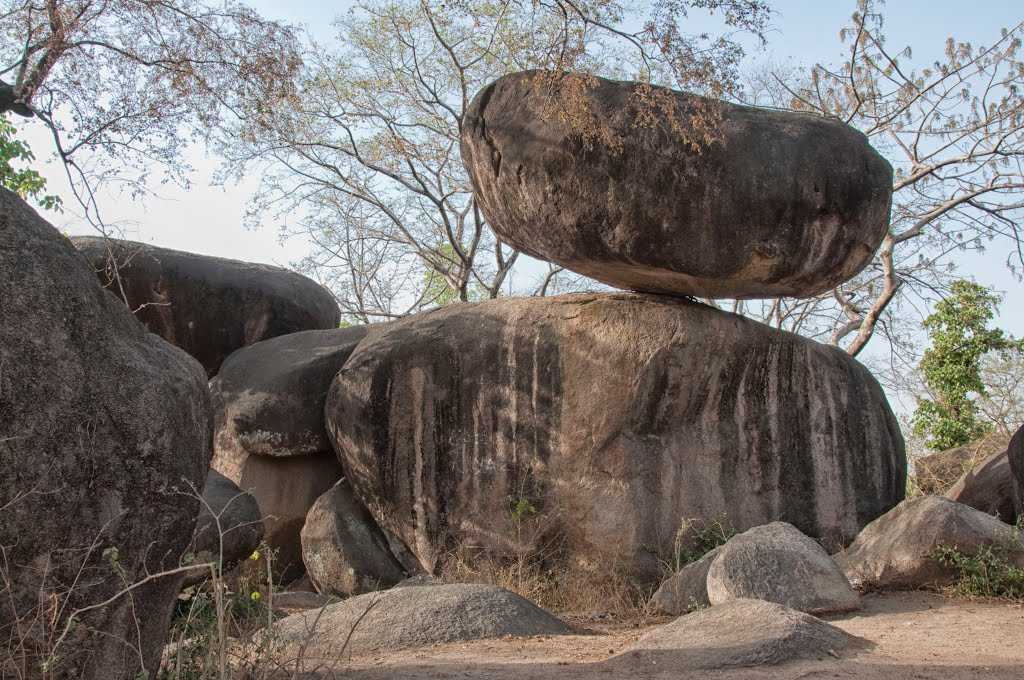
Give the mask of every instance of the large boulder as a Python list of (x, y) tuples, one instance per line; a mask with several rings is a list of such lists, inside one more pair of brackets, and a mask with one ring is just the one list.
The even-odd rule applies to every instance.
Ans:
[(775, 603), (751, 599), (734, 599), (722, 604), (686, 615), (652, 630), (608, 662), (613, 668), (620, 665), (628, 667), (630, 673), (642, 677), (646, 671), (670, 669), (709, 670), (724, 668), (773, 665), (804, 659), (824, 659), (867, 649), (870, 643), (812, 616)]
[(1015, 523), (1017, 515), (1017, 482), (1011, 470), (1007, 450), (989, 456), (963, 475), (945, 495), (949, 499), (999, 517), (1003, 521), (1009, 524)]
[(708, 595), (707, 578), (710, 568), (721, 547), (711, 550), (700, 558), (686, 565), (663, 582), (649, 600), (649, 609), (655, 613), (679, 616), (694, 610), (711, 606)]
[(724, 518), (739, 530), (781, 519), (832, 545), (851, 540), (862, 526), (895, 505), (903, 497), (906, 466), (902, 436), (881, 389), (866, 369), (843, 352), (710, 307), (668, 297), (625, 294), (582, 294), (550, 298), (505, 299), (455, 305), (400, 321), (361, 342), (333, 382), (326, 409), (329, 432), (355, 491), (382, 528), (400, 539), (431, 572), (453, 545), (468, 544), (519, 554), (556, 538), (574, 565), (596, 570), (623, 567), (644, 581), (661, 575), (661, 560), (670, 556), (681, 518)]
[[(581, 99), (576, 92), (565, 98), (589, 109), (588, 124), (610, 134), (586, 136), (550, 106), (569, 81), (536, 71), (506, 75), (479, 92), (466, 111), (461, 141), (462, 157), (472, 179), (475, 196), (490, 224), (504, 241), (529, 254), (618, 287), (649, 292), (732, 298), (815, 295), (853, 277), (870, 262), (888, 227), (893, 174), (889, 163), (869, 145), (864, 135), (838, 121), (814, 115), (710, 102), (697, 96), (635, 83), (596, 78)], [(695, 150), (677, 132), (691, 127), (693, 116), (710, 108), (721, 112), (720, 139)]]
[(330, 595), (347, 597), (392, 587), (407, 577), (404, 571), (391, 552), (386, 538), (366, 509), (355, 499), (347, 482), (343, 479), (319, 498), (310, 509), (301, 533), (303, 560), (306, 570), (318, 592)]
[[(199, 502), (182, 491), (190, 485), (201, 487), (209, 463), (211, 423), (205, 372), (194, 359), (143, 328), (120, 301), (104, 290), (68, 241), (13, 193), (0, 188), (0, 524), (5, 591), (0, 600), (0, 630), (4, 640), (0, 661), (0, 677), (22, 677), (8, 665), (12, 651), (32, 678), (45, 660), (50, 678), (132, 678), (155, 675), (182, 574), (152, 579), (117, 597), (129, 585), (177, 565), (192, 536)], [(68, 616), (83, 609), (73, 623)]]
[(357, 596), (319, 610), (294, 614), (275, 623), (271, 639), (284, 647), (284, 656), (291, 647), (305, 649), (305, 658), (324, 661), (339, 660), (344, 656), (428, 646), (436, 644), (495, 638), (566, 634), (571, 631), (566, 624), (522, 597), (497, 586), (474, 584), (451, 584), (396, 589)]
[(853, 611), (860, 607), (859, 598), (836, 563), (820, 545), (791, 525), (783, 522), (774, 523), (753, 528), (730, 539), (718, 552), (707, 572), (707, 592), (710, 603), (716, 605), (733, 599), (744, 598), (765, 600), (811, 614), (821, 614)]
[(918, 490), (923, 494), (945, 495), (963, 476), (988, 457), (1006, 451), (1009, 439), (996, 432), (965, 445), (918, 457), (913, 461), (914, 475), (914, 482)]
[(1013, 475), (1016, 481), (1015, 500), (1017, 511), (1019, 515), (1024, 515), (1024, 425), (1015, 432), (1007, 448), (1008, 461)]
[(366, 336), (366, 326), (301, 332), (269, 339), (238, 350), (225, 361), (210, 386), (215, 416), (215, 438), (217, 451), (230, 451), (236, 455), (253, 454), (273, 456), (297, 456), (331, 450), (324, 422), (324, 405), (331, 382), (358, 343)]
[[(263, 536), (263, 521), (257, 501), (251, 494), (242, 490), (232, 481), (212, 468), (208, 474), (202, 492), (202, 502), (190, 549), (196, 562), (218, 562), (223, 570), (252, 554), (258, 547)], [(201, 578), (207, 574), (200, 574), (195, 578)]]
[(212, 467), (256, 499), (263, 521), (264, 541), (275, 554), (272, 563), (275, 576), (281, 583), (288, 583), (302, 576), (304, 569), (302, 560), (301, 531), (309, 511), (318, 498), (331, 488), (344, 475), (334, 453), (326, 452), (294, 457), (279, 458), (218, 450), (215, 446)]
[(305, 330), (337, 328), (340, 318), (339, 308), (331, 293), (309, 278), (282, 268), (184, 252), (128, 241), (83, 236), (71, 238), (72, 242), (94, 268), (102, 284), (124, 300), (148, 329), (197, 358), (210, 376), (216, 374), (223, 360), (237, 349), (265, 339)]
[(936, 551), (943, 547), (955, 548), (966, 555), (974, 555), (981, 547), (1000, 546), (1006, 549), (1010, 560), (1024, 567), (1024, 546), (1016, 529), (983, 512), (938, 496), (923, 496), (906, 501), (868, 525), (848, 548), (834, 557), (853, 585), (864, 590), (899, 589), (943, 586), (951, 583), (957, 577), (954, 569), (941, 563), (936, 557)]

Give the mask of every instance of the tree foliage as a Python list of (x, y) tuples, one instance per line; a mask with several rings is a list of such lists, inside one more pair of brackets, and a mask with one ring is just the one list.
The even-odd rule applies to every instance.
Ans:
[[(458, 155), (462, 115), (477, 90), (508, 72), (545, 68), (550, 75), (550, 112), (573, 124), (582, 136), (608, 142), (606, 125), (589, 111), (584, 94), (595, 74), (629, 77), (651, 82), (666, 82), (720, 96), (733, 92), (741, 50), (730, 38), (685, 32), (684, 24), (690, 10), (715, 12), (726, 30), (760, 34), (769, 14), (762, 0), (653, 0), (636, 4), (612, 0), (365, 0), (337, 22), (337, 38), (331, 45), (312, 45), (297, 87), (297, 96), (244, 121), (225, 138), (221, 150), (230, 160), (230, 171), (250, 174), (254, 165), (265, 168), (263, 184), (250, 213), (257, 222), (269, 216), (281, 220), (285, 233), (301, 235), (314, 245), (302, 267), (335, 289), (347, 315), (358, 321), (399, 317), (450, 300), (534, 290), (511, 280), (520, 254), (501, 242), (490, 229), (473, 198), (471, 183)], [(704, 129), (688, 131), (695, 144), (715, 135), (715, 113), (708, 110)], [(534, 288), (545, 293), (557, 289), (560, 270), (554, 267)]]
[(34, 198), (41, 207), (51, 210), (59, 209), (61, 202), (59, 197), (45, 194), (46, 180), (35, 170), (29, 167), (19, 169), (15, 167), (15, 162), (30, 163), (34, 161), (35, 157), (29, 146), (24, 142), (15, 138), (17, 128), (0, 113), (0, 185), (16, 193), (23, 199)]
[(1024, 213), (1024, 62), (1020, 59), (1024, 22), (1003, 30), (987, 47), (948, 39), (945, 44), (931, 46), (940, 57), (930, 62), (915, 59), (910, 47), (894, 49), (886, 40), (883, 4), (875, 0), (858, 0), (855, 14), (839, 35), (847, 50), (839, 66), (817, 64), (806, 73), (778, 67), (751, 75), (750, 101), (838, 118), (863, 132), (895, 169), (890, 227), (872, 264), (858, 276), (819, 297), (736, 304), (739, 311), (859, 354), (879, 331), (897, 354), (912, 358), (920, 312), (951, 289), (958, 255), (995, 246), (1006, 252), (1008, 265), (1019, 274), (1024, 261), (1021, 238)]
[(991, 352), (1022, 351), (1024, 344), (1007, 337), (1002, 330), (989, 328), (1000, 299), (979, 284), (960, 279), (951, 285), (951, 296), (939, 302), (923, 324), (930, 337), (930, 346), (923, 355), (919, 368), (930, 397), (919, 399), (913, 419), (914, 434), (926, 437), (928, 446), (935, 450), (943, 450), (967, 444), (989, 431), (992, 425), (980, 415), (977, 399), (988, 394), (982, 375), (982, 359)]
[(99, 186), (115, 184), (130, 191), (143, 191), (153, 167), (163, 171), (164, 178), (186, 184), (189, 170), (181, 155), (185, 148), (231, 118), (246, 118), (293, 95), (294, 76), (301, 64), (296, 33), (288, 27), (266, 20), (236, 0), (205, 2), (201, 0), (0, 0), (0, 111), (38, 117), (50, 128), (58, 157), (64, 162), (73, 190), (92, 222), (101, 223), (95, 192)]

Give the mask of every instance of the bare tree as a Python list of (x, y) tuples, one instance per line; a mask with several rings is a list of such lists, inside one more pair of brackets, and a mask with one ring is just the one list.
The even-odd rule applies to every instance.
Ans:
[(224, 116), (242, 118), (290, 97), (300, 63), (297, 39), (291, 28), (264, 19), (237, 1), (205, 2), (198, 0), (0, 0), (0, 112), (39, 117), (51, 130), (56, 150), (66, 168), (71, 186), (90, 221), (101, 225), (96, 188), (115, 183), (132, 192), (142, 191), (154, 166), (164, 172), (165, 178), (187, 185), (188, 168), (181, 158), (184, 148), (224, 122)]
[(883, 16), (873, 0), (859, 0), (857, 12), (840, 34), (848, 49), (846, 60), (838, 69), (816, 64), (805, 77), (790, 69), (774, 67), (769, 74), (755, 73), (755, 86), (747, 90), (752, 102), (808, 111), (840, 119), (862, 131), (894, 166), (893, 205), (889, 230), (875, 259), (862, 274), (824, 295), (804, 300), (786, 299), (736, 304), (737, 310), (790, 330), (836, 345), (857, 356), (880, 331), (893, 348), (893, 360), (913, 363), (913, 334), (931, 301), (944, 294), (952, 281), (958, 253), (982, 250), (991, 242), (1008, 250), (1007, 265), (1017, 272), (1024, 263), (1021, 220), (1024, 212), (1024, 65), (1019, 56), (1024, 23), (1003, 31), (990, 47), (976, 46), (948, 39), (943, 58), (928, 65), (913, 65), (910, 47), (895, 51), (886, 44)]
[[(728, 29), (760, 34), (769, 14), (761, 0), (658, 0), (643, 4), (649, 18), (637, 27), (625, 3), (612, 0), (524, 0), (433, 2), (426, 0), (366, 1), (338, 22), (337, 52), (324, 45), (313, 45), (295, 98), (257, 118), (246, 119), (227, 136), (221, 152), (229, 158), (229, 173), (249, 173), (254, 165), (266, 164), (263, 184), (250, 213), (256, 220), (271, 214), (283, 221), (285, 234), (300, 234), (314, 244), (313, 252), (301, 265), (334, 289), (347, 315), (357, 321), (397, 317), (451, 300), (495, 297), (511, 290), (542, 293), (554, 291), (559, 270), (552, 270), (532, 286), (517, 285), (511, 276), (521, 256), (492, 233), (472, 196), (470, 181), (458, 154), (463, 113), (478, 90), (505, 73), (533, 68), (548, 69), (566, 90), (578, 94), (597, 74), (622, 75), (652, 82), (667, 82), (721, 96), (733, 91), (741, 49), (728, 38), (686, 34), (681, 26), (690, 7), (717, 11)], [(602, 135), (602, 127), (579, 103), (586, 98), (552, 97), (553, 114), (580, 121), (581, 134)], [(709, 128), (694, 135), (709, 134), (715, 117), (708, 113)]]

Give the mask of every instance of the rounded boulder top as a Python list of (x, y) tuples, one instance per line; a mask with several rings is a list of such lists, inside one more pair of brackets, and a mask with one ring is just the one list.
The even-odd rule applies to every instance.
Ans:
[[(871, 260), (887, 230), (891, 201), (893, 169), (860, 132), (838, 121), (810, 114), (739, 106), (639, 83), (592, 78), (581, 97), (560, 96), (559, 88), (573, 76), (530, 71), (507, 75), (481, 90), (466, 111), (461, 141), (462, 155), (482, 211), (501, 238), (518, 249), (616, 287), (640, 291), (717, 298), (804, 297), (822, 293), (858, 274)], [(593, 140), (552, 110), (551, 100), (573, 99), (587, 109), (584, 118), (608, 126)], [(713, 128), (715, 140), (695, 148), (684, 136), (708, 110), (717, 122)]]

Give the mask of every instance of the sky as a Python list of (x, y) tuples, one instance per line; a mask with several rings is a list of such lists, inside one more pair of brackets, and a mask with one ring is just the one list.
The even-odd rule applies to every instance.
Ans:
[[(189, 189), (166, 185), (156, 188), (156, 195), (138, 201), (116, 196), (105, 196), (100, 204), (106, 219), (117, 224), (129, 238), (152, 244), (206, 254), (286, 266), (306, 254), (307, 244), (301, 240), (279, 241), (277, 224), (268, 219), (255, 231), (243, 227), (244, 208), (258, 185), (258, 177), (246, 177), (242, 182), (222, 187), (210, 184), (219, 162), (197, 146), (187, 156), (194, 169)], [(990, 45), (1001, 29), (1024, 19), (1024, 5), (1018, 0), (980, 0), (971, 4), (950, 0), (891, 0), (885, 8), (889, 47), (911, 45), (916, 63), (940, 56), (947, 37), (953, 33), (957, 39)], [(855, 0), (776, 0), (771, 3), (776, 10), (766, 47), (749, 50), (750, 64), (767, 61), (805, 65), (838, 62), (842, 52), (837, 33), (855, 8)], [(1005, 268), (1006, 250), (998, 247), (983, 255), (964, 258), (960, 271), (1005, 294), (999, 325), (1017, 336), (1024, 335), (1023, 285)], [(268, 17), (303, 25), (318, 41), (330, 41), (333, 37), (332, 20), (352, 3), (317, 0), (250, 0), (249, 4)], [(74, 206), (60, 165), (50, 160), (39, 168), (48, 178), (50, 192), (64, 196), (69, 209)], [(41, 161), (47, 159), (51, 146), (44, 129), (31, 123), (22, 130)], [(48, 215), (52, 222), (68, 234), (94, 233), (69, 210), (64, 214)]]

